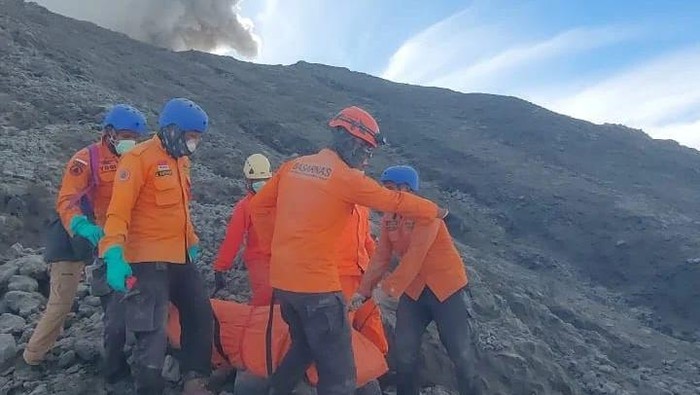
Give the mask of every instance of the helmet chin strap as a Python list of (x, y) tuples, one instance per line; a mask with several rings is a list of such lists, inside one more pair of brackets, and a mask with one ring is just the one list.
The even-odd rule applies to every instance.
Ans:
[(116, 147), (117, 141), (115, 137), (115, 132), (112, 130), (114, 129), (110, 129), (106, 131), (103, 137), (104, 142), (105, 141), (108, 148), (114, 155), (121, 156), (116, 152)]
[(184, 134), (176, 128), (168, 127), (159, 130), (158, 135), (167, 153), (174, 158), (179, 158), (190, 154), (189, 150), (184, 139)]

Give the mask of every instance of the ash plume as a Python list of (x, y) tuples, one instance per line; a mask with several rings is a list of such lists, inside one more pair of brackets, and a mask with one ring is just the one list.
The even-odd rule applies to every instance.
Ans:
[(77, 19), (87, 20), (107, 28), (124, 33), (133, 38), (159, 46), (179, 51), (192, 49), (209, 52), (223, 48), (229, 48), (245, 58), (255, 58), (258, 54), (260, 43), (253, 30), (253, 22), (239, 14), (239, 4), (242, 0), (110, 0), (35, 0), (40, 4), (55, 12)]

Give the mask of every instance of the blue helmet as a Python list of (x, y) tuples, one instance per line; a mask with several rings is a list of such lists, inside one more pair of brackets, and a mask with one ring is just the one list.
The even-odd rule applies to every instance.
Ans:
[(111, 128), (118, 132), (126, 130), (135, 132), (141, 135), (145, 135), (147, 132), (147, 123), (144, 115), (140, 111), (133, 107), (125, 104), (117, 104), (110, 109), (105, 116), (103, 123), (103, 128)]
[(407, 185), (412, 191), (417, 192), (419, 189), (419, 176), (417, 172), (413, 167), (406, 165), (397, 165), (386, 168), (383, 172), (380, 178), (380, 182), (391, 182), (398, 185), (403, 184)]
[(167, 102), (162, 111), (159, 118), (159, 128), (165, 128), (171, 125), (175, 125), (180, 131), (187, 132), (192, 131), (202, 133), (206, 132), (208, 125), (208, 116), (202, 108), (191, 100), (184, 98), (174, 98)]

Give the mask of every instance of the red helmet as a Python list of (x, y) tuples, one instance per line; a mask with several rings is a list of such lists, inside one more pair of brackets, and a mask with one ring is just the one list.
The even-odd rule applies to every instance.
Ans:
[(354, 136), (366, 142), (374, 148), (379, 146), (385, 144), (385, 140), (379, 131), (379, 127), (375, 119), (368, 113), (364, 110), (356, 106), (352, 106), (344, 109), (329, 121), (329, 127), (341, 127)]

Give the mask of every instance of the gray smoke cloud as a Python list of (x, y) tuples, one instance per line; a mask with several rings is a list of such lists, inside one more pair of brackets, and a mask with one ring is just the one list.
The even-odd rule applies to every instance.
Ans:
[(241, 0), (64, 0), (34, 0), (52, 11), (77, 19), (90, 21), (104, 27), (127, 34), (132, 38), (177, 51), (193, 49), (209, 52), (222, 48), (229, 48), (245, 58), (254, 58), (258, 55), (260, 42), (253, 30), (253, 23), (239, 14), (239, 4)]

